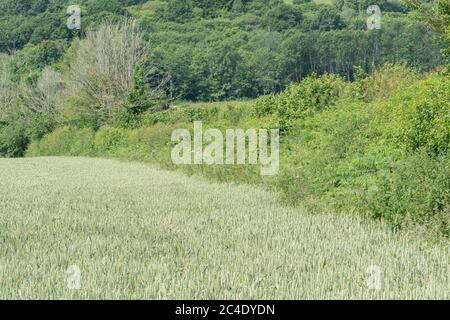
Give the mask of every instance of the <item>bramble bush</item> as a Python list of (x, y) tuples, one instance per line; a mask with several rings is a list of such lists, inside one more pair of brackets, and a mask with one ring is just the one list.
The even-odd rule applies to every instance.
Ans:
[(63, 156), (61, 155), (70, 156), (89, 156), (94, 155), (94, 136), (95, 132), (90, 128), (63, 127), (56, 129), (52, 132), (43, 136), (43, 138), (39, 140), (33, 140), (28, 148), (27, 153), (28, 156), (47, 156), (54, 155)]
[(448, 76), (435, 74), (404, 88), (387, 101), (376, 105), (375, 110), (374, 130), (378, 130), (381, 136), (385, 139), (394, 143), (399, 147), (408, 152), (412, 152), (419, 149), (424, 148), (429, 152), (436, 155), (446, 155), (448, 151), (450, 139), (450, 79)]
[(448, 157), (431, 157), (424, 149), (415, 154), (410, 155), (395, 162), (391, 168), (380, 171), (377, 176), (376, 189), (366, 195), (365, 207), (372, 217), (382, 218), (395, 229), (402, 228), (409, 225), (419, 225), (427, 227), (447, 237), (450, 236), (450, 163)]

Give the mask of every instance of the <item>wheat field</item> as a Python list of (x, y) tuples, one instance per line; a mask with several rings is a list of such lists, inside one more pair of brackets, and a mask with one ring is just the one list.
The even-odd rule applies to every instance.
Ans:
[[(214, 184), (200, 178), (160, 170), (144, 164), (102, 159), (76, 158), (0, 159), (0, 299), (299, 299), (428, 299), (449, 299), (448, 250), (446, 246), (422, 241), (411, 235), (394, 234), (379, 223), (364, 221), (355, 217), (330, 214), (313, 215), (280, 204), (273, 193), (252, 186), (228, 184)], [(74, 267), (77, 273), (77, 286), (73, 287)]]

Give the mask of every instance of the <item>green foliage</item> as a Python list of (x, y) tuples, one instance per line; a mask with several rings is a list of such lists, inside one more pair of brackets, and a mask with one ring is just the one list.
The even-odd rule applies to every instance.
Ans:
[(64, 127), (55, 129), (54, 131), (46, 135), (41, 139), (32, 141), (27, 151), (27, 156), (50, 155), (85, 156), (94, 155), (94, 131), (89, 128)]
[(54, 130), (57, 125), (57, 122), (54, 115), (49, 114), (44, 112), (41, 113), (29, 114), (25, 116), (27, 120), (25, 124), (24, 132), (26, 136), (30, 139), (38, 139), (42, 138), (45, 134), (50, 132)]
[(217, 122), (230, 121), (236, 124), (241, 117), (242, 119), (244, 114), (249, 114), (252, 109), (252, 102), (240, 101), (232, 101), (234, 102), (208, 103), (200, 103), (178, 106), (159, 112), (151, 113), (147, 113), (143, 115), (140, 122), (142, 126), (151, 126), (158, 123), (167, 124), (185, 123), (197, 121), (210, 122)]
[(359, 79), (353, 84), (356, 90), (364, 101), (369, 102), (386, 99), (390, 97), (396, 90), (414, 82), (419, 78), (418, 73), (414, 70), (403, 65), (396, 65), (388, 63), (378, 68), (367, 77)]
[(126, 135), (126, 131), (124, 129), (107, 126), (102, 126), (97, 132), (95, 136), (94, 141), (95, 150), (101, 154), (105, 154), (106, 155), (110, 153), (114, 153), (120, 147), (123, 142)]
[(145, 71), (143, 66), (136, 66), (133, 77), (133, 86), (128, 96), (127, 103), (130, 103), (128, 108), (130, 113), (136, 114), (140, 114), (145, 111), (146, 111), (151, 107), (148, 105), (150, 101), (151, 102), (148, 98), (144, 76)]
[(124, 103), (124, 108), (119, 109), (114, 113), (112, 123), (118, 126), (128, 128), (133, 128), (140, 125), (141, 115), (145, 112), (154, 113), (152, 112), (160, 111), (162, 103), (160, 99), (154, 99), (157, 97), (152, 97), (145, 78), (145, 70), (142, 65), (138, 65), (135, 69), (133, 75), (133, 84), (127, 95), (127, 97)]
[[(16, 5), (14, 0), (5, 0), (0, 4), (4, 9), (0, 15), (0, 51), (7, 52), (24, 49), (25, 55), (31, 55), (19, 67), (18, 74), (39, 72), (43, 67), (58, 60), (72, 40), (85, 36), (87, 30), (97, 28), (106, 23), (119, 23), (132, 14), (144, 31), (147, 43), (151, 45), (149, 60), (160, 68), (160, 77), (171, 79), (171, 84), (167, 91), (173, 99), (195, 101), (212, 101), (251, 98), (282, 91), (292, 82), (299, 82), (308, 75), (332, 73), (353, 81), (356, 65), (368, 73), (386, 62), (405, 63), (422, 71), (429, 71), (444, 61), (439, 52), (442, 46), (425, 27), (425, 23), (413, 21), (414, 15), (408, 15), (401, 9), (386, 0), (379, 3), (383, 11), (383, 29), (368, 33), (365, 26), (365, 18), (354, 11), (365, 11), (370, 1), (346, 1), (336, 6), (320, 5), (313, 2), (297, 1), (248, 0), (236, 1), (197, 0), (143, 1), (110, 1), (104, 0), (82, 1), (82, 29), (80, 33), (70, 31), (65, 26), (67, 15), (65, 11), (70, 2), (65, 0), (44, 1), (30, 0), (30, 4)], [(442, 22), (445, 18), (445, 5), (441, 4), (436, 21), (440, 21), (436, 30), (442, 31)], [(344, 15), (339, 8), (353, 10), (354, 14)], [(442, 43), (446, 43), (445, 31), (440, 39)]]
[[(71, 299), (75, 300), (182, 299), (250, 299), (254, 300), (277, 299), (351, 299), (448, 300), (448, 242), (430, 243), (415, 234), (393, 234), (384, 225), (356, 217), (342, 216), (325, 213), (315, 215), (279, 204), (274, 193), (255, 187), (243, 185), (210, 183), (204, 179), (158, 169), (141, 163), (85, 158), (46, 157), (29, 159), (0, 159), (0, 230), (2, 245), (2, 279), (0, 299)], [(374, 263), (382, 270), (382, 290), (369, 290), (364, 272)], [(65, 284), (68, 266), (78, 263), (82, 271), (80, 290), (69, 290)]]
[(377, 171), (376, 164), (378, 160), (371, 155), (365, 156), (366, 143), (364, 130), (370, 121), (370, 112), (366, 105), (359, 103), (350, 103), (343, 101), (336, 107), (300, 120), (293, 129), (292, 134), (285, 138), (284, 146), (281, 157), (283, 167), (277, 185), (282, 191), (283, 198), (291, 204), (305, 203), (313, 211), (322, 211), (324, 205), (333, 208), (334, 210), (351, 212), (355, 210), (364, 189), (360, 183), (367, 179), (372, 173)]
[(180, 112), (176, 112), (176, 111), (172, 109), (154, 113), (148, 113), (144, 114), (141, 118), (141, 122), (142, 126), (152, 126), (158, 123), (167, 124), (172, 124), (180, 121), (185, 116)]
[(25, 133), (25, 129), (23, 124), (19, 121), (14, 121), (16, 122), (11, 122), (5, 125), (0, 123), (0, 157), (19, 157), (23, 156), (27, 148), (28, 142), (28, 138)]
[(86, 10), (88, 15), (92, 15), (99, 14), (103, 12), (109, 12), (121, 15), (125, 14), (125, 10), (119, 0), (91, 0), (87, 5)]
[(435, 159), (424, 152), (419, 152), (395, 162), (391, 168), (383, 171), (378, 175), (376, 185), (367, 196), (365, 203), (368, 211), (374, 218), (381, 218), (388, 222), (395, 229), (407, 227), (409, 225), (422, 225), (447, 237), (450, 237), (450, 163), (448, 157)]
[[(0, 27), (3, 31), (0, 35), (0, 50), (4, 52), (16, 50), (23, 48), (28, 44), (32, 44), (37, 45), (43, 41), (72, 40), (75, 34), (66, 27), (66, 23), (68, 16), (66, 13), (67, 6), (75, 4), (67, 0), (30, 0), (22, 1), (28, 3), (18, 5), (16, 0), (2, 0), (0, 3)], [(109, 20), (126, 15), (125, 5), (135, 4), (142, 1), (95, 0), (90, 1), (83, 0), (79, 4), (82, 8), (82, 29), (84, 30), (90, 26), (97, 24), (105, 18)]]
[[(55, 0), (50, 3), (38, 0), (30, 0), (30, 4), (17, 5), (13, 0), (5, 0), (0, 4), (4, 9), (0, 17), (0, 50), (6, 52), (18, 50), (30, 44), (39, 46), (43, 42), (65, 42), (85, 35), (85, 31), (109, 21), (118, 23), (132, 13), (145, 30), (146, 37), (151, 45), (151, 58), (162, 68), (162, 75), (171, 78), (170, 94), (172, 98), (199, 101), (211, 101), (241, 98), (253, 98), (264, 94), (280, 92), (293, 81), (298, 82), (311, 73), (323, 74), (328, 73), (338, 74), (350, 80), (354, 78), (354, 66), (360, 66), (366, 73), (387, 62), (399, 63), (404, 62), (423, 71), (431, 70), (444, 61), (438, 52), (442, 47), (422, 23), (413, 21), (414, 15), (408, 15), (390, 2), (384, 1), (377, 3), (383, 9), (383, 28), (375, 34), (365, 31), (365, 18), (355, 13), (366, 9), (370, 1), (345, 1), (335, 6), (318, 5), (313, 2), (257, 0), (240, 1), (192, 0), (150, 1), (115, 1), (99, 0), (82, 2), (82, 32), (78, 34), (68, 30), (65, 25), (67, 17), (65, 10), (71, 2), (64, 0)], [(429, 23), (442, 33), (446, 15), (445, 1), (438, 1), (436, 22)], [(38, 57), (35, 65), (41, 68), (61, 52), (49, 52)], [(341, 10), (353, 10), (355, 14), (347, 16)], [(445, 36), (440, 39), (446, 43)]]
[[(416, 74), (402, 66), (387, 66), (351, 85), (338, 77), (329, 75), (309, 77), (299, 84), (294, 84), (281, 94), (263, 97), (253, 102), (240, 102), (182, 105), (160, 112), (143, 114), (139, 127), (130, 130), (104, 126), (95, 134), (93, 155), (148, 161), (172, 169), (180, 169), (189, 174), (201, 174), (217, 181), (239, 181), (264, 184), (279, 191), (284, 200), (293, 205), (302, 205), (312, 212), (333, 211), (358, 214), (384, 220), (394, 229), (424, 227), (430, 237), (449, 236), (449, 177), (448, 146), (450, 139), (448, 118), (449, 78), (441, 74), (432, 74), (423, 79), (418, 79)], [(233, 127), (244, 128), (279, 128), (283, 123), (285, 130), (281, 142), (281, 173), (270, 179), (262, 178), (255, 166), (206, 166), (196, 165), (175, 167), (169, 159), (173, 144), (170, 139), (171, 133), (176, 128), (192, 128), (192, 121), (201, 120), (205, 127), (224, 129)], [(52, 154), (66, 155), (73, 152), (66, 147), (59, 150), (65, 152)], [(51, 149), (45, 146), (48, 136), (41, 140), (43, 150)], [(397, 71), (399, 75), (388, 81)], [(30, 154), (49, 154), (36, 152)]]
[[(134, 71), (133, 78), (133, 84), (127, 96), (125, 103), (125, 109), (121, 113), (123, 119), (129, 122), (135, 123), (141, 114), (145, 112), (152, 112), (161, 111), (165, 97), (164, 93), (159, 87), (155, 90), (150, 90), (145, 68), (143, 65), (137, 65)], [(161, 84), (155, 84), (160, 87), (161, 87)]]
[(316, 112), (325, 110), (334, 105), (342, 94), (346, 85), (344, 80), (339, 77), (332, 75), (324, 75), (319, 77), (312, 75), (303, 80), (300, 84), (292, 84), (283, 92), (273, 97), (264, 97), (256, 103), (256, 115), (263, 116), (275, 113), (280, 121), (280, 131), (285, 132), (290, 130), (296, 120), (307, 116)]
[(399, 147), (409, 152), (424, 148), (429, 152), (436, 155), (448, 153), (450, 140), (450, 78), (446, 76), (433, 75), (424, 80), (415, 83), (401, 90), (385, 103), (380, 103), (375, 110), (376, 114), (375, 124), (377, 127), (373, 130), (378, 130), (384, 139), (392, 141)]
[(264, 17), (264, 25), (272, 30), (279, 31), (291, 28), (298, 27), (302, 21), (302, 13), (299, 7), (285, 4), (282, 2), (273, 8), (268, 10)]
[(53, 41), (45, 40), (36, 45), (29, 44), (22, 50), (17, 53), (17, 59), (15, 59), (13, 67), (18, 78), (25, 76), (32, 75), (43, 70), (45, 66), (51, 65), (57, 63), (63, 56), (67, 48), (67, 42), (60, 40)]
[(339, 30), (345, 28), (345, 23), (341, 17), (340, 12), (337, 8), (333, 7), (325, 7), (320, 9), (316, 17), (311, 26), (312, 29), (322, 31)]
[(207, 108), (195, 107), (187, 107), (189, 108), (184, 108), (184, 114), (187, 121), (190, 122), (198, 121), (209, 122), (215, 118), (217, 116), (218, 112), (218, 108), (216, 107)]
[[(382, 4), (383, 16), (383, 29), (368, 33), (364, 16), (355, 14), (345, 18), (334, 7), (309, 4), (285, 4), (279, 1), (254, 1), (244, 2), (241, 14), (228, 14), (233, 10), (225, 5), (220, 6), (210, 5), (211, 12), (205, 14), (199, 13), (177, 22), (175, 16), (169, 22), (151, 19), (141, 22), (152, 44), (151, 60), (162, 66), (163, 71), (171, 80), (170, 95), (177, 99), (196, 101), (212, 101), (254, 97), (280, 92), (292, 82), (299, 82), (312, 73), (321, 74), (337, 74), (349, 80), (355, 80), (355, 65), (369, 73), (386, 62), (403, 63), (420, 71), (429, 71), (444, 62), (440, 53), (441, 45), (423, 23), (415, 21), (405, 13), (390, 13), (391, 7)], [(201, 10), (211, 3), (183, 2), (178, 5)], [(171, 3), (177, 4), (171, 1), (163, 10), (167, 11)], [(360, 9), (365, 11), (367, 6)]]
[(0, 158), (7, 157), (21, 157), (25, 154), (29, 142), (33, 139), (40, 139), (44, 134), (52, 131), (55, 127), (55, 120), (50, 116), (46, 114), (40, 113), (35, 114), (29, 113), (22, 114), (17, 111), (17, 114), (11, 114), (4, 118), (0, 123)]
[[(311, 210), (324, 210), (324, 203), (339, 211), (354, 212), (385, 220), (394, 228), (405, 228), (414, 225), (421, 225), (438, 234), (448, 236), (449, 213), (448, 198), (450, 193), (449, 178), (448, 146), (450, 142), (449, 100), (449, 77), (433, 74), (422, 80), (413, 80), (417, 76), (401, 67), (387, 66), (360, 82), (364, 84), (370, 83), (363, 95), (375, 99), (372, 104), (359, 102), (351, 103), (346, 99), (340, 100), (335, 107), (327, 111), (314, 114), (299, 121), (285, 141), (283, 151), (284, 167), (277, 185), (282, 191), (285, 199), (292, 203), (307, 203)], [(402, 71), (390, 81), (386, 81), (395, 70)], [(400, 82), (393, 85), (397, 78)]]
[(158, 18), (167, 21), (183, 22), (184, 21), (193, 18), (193, 10), (192, 1), (188, 0), (170, 0), (166, 6), (158, 9), (157, 14)]

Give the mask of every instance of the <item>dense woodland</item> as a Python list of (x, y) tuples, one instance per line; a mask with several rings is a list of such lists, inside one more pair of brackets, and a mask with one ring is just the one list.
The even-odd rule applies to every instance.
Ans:
[(188, 127), (197, 119), (214, 128), (281, 128), (282, 166), (280, 176), (264, 182), (253, 167), (188, 167), (186, 171), (204, 174), (215, 179), (267, 184), (280, 191), (287, 203), (309, 205), (310, 211), (332, 210), (357, 213), (385, 220), (396, 230), (409, 225), (425, 227), (428, 234), (448, 236), (450, 223), (450, 179), (448, 150), (450, 143), (450, 80), (448, 66), (450, 42), (450, 3), (445, 0), (425, 1), (407, 0), (403, 2), (380, 0), (375, 2), (382, 10), (382, 29), (367, 30), (367, 8), (374, 1), (364, 0), (325, 1), (321, 4), (306, 0), (172, 0), (168, 1), (112, 0), (81, 1), (81, 30), (69, 30), (66, 26), (68, 15), (65, 10), (72, 0), (0, 0), (0, 121), (0, 156), (77, 155), (121, 157), (149, 161), (170, 168), (170, 134), (174, 128)]

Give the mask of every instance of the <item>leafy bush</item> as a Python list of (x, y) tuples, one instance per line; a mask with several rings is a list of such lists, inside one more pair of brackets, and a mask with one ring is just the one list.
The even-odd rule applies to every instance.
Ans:
[(292, 84), (283, 92), (275, 96), (263, 97), (256, 104), (256, 114), (260, 116), (266, 115), (272, 113), (276, 113), (280, 121), (280, 130), (287, 133), (292, 127), (296, 119), (304, 118), (317, 112), (325, 110), (334, 105), (341, 96), (346, 85), (345, 81), (340, 77), (333, 75), (327, 75), (319, 76), (313, 75), (306, 78), (299, 84)]
[(384, 170), (378, 174), (376, 187), (367, 196), (365, 204), (373, 217), (382, 218), (396, 229), (404, 227), (409, 224), (416, 225), (424, 225), (439, 232), (448, 237), (450, 233), (450, 173), (448, 169), (450, 164), (448, 157), (436, 159), (423, 152), (419, 153), (397, 161), (389, 170)]
[[(384, 84), (386, 91), (382, 89), (383, 83), (377, 80), (385, 78), (393, 71), (387, 67), (363, 81), (379, 83), (377, 90), (372, 89), (374, 103), (352, 102), (345, 99), (339, 100), (335, 107), (319, 113), (313, 113), (296, 120), (282, 144), (282, 171), (275, 185), (282, 191), (283, 198), (293, 204), (306, 205), (313, 211), (330, 207), (340, 212), (357, 212), (361, 214), (383, 219), (396, 229), (414, 225), (421, 225), (442, 235), (448, 236), (450, 181), (449, 177), (448, 146), (450, 142), (449, 101), (449, 78), (438, 74), (429, 75), (425, 80), (412, 80), (416, 76), (402, 67), (395, 66), (393, 70), (403, 70), (405, 78), (398, 85)], [(267, 97), (257, 109), (262, 114), (269, 113), (275, 97)], [(408, 73), (411, 77), (406, 79)]]
[(200, 121), (204, 121), (205, 122), (213, 120), (218, 114), (218, 108), (214, 107), (209, 108), (195, 107), (187, 107), (189, 108), (184, 108), (184, 112), (185, 118), (188, 122)]
[(21, 122), (16, 122), (11, 124), (3, 125), (0, 124), (0, 157), (19, 157), (23, 156), (26, 150), (29, 140), (25, 133), (25, 128)]
[[(77, 151), (93, 150), (91, 154), (149, 161), (167, 168), (175, 168), (170, 159), (172, 144), (170, 137), (172, 131), (177, 128), (192, 129), (192, 121), (203, 120), (205, 128), (278, 128), (284, 123), (284, 136), (281, 142), (281, 160), (280, 175), (268, 179), (262, 178), (255, 166), (212, 166), (192, 165), (176, 167), (189, 174), (199, 174), (221, 181), (237, 181), (251, 183), (261, 183), (279, 190), (282, 198), (291, 204), (306, 206), (312, 213), (327, 210), (365, 215), (384, 220), (395, 229), (419, 225), (440, 235), (449, 236), (449, 188), (448, 124), (449, 79), (435, 73), (422, 80), (409, 80), (397, 87), (388, 85), (390, 97), (377, 96), (383, 91), (381, 82), (372, 79), (382, 79), (392, 71), (387, 68), (376, 76), (369, 77), (359, 83), (374, 81), (380, 84), (369, 104), (358, 97), (361, 87), (350, 85), (339, 78), (331, 76), (311, 77), (278, 95), (262, 97), (255, 102), (231, 102), (207, 105), (196, 104), (189, 106), (184, 105), (161, 112), (143, 115), (138, 128), (128, 129), (103, 126), (94, 136), (92, 131), (89, 136), (94, 146), (87, 145)], [(46, 136), (39, 142), (32, 143), (28, 154), (75, 154), (73, 147), (76, 139), (88, 141), (88, 138), (75, 138), (78, 129), (64, 128)]]
[(257, 99), (255, 103), (255, 108), (254, 112), (257, 117), (262, 117), (275, 114), (276, 114), (277, 107), (276, 102), (277, 96), (271, 95), (267, 96), (263, 96)]
[(149, 127), (143, 127), (128, 131), (122, 149), (116, 155), (128, 159), (149, 161), (158, 163), (162, 166), (167, 168), (173, 166), (171, 162), (171, 149), (172, 145), (171, 140), (171, 135), (174, 129), (178, 127), (173, 125), (156, 124), (155, 126)]
[(167, 110), (159, 112), (151, 113), (147, 113), (142, 116), (141, 121), (142, 126), (150, 126), (154, 125), (158, 123), (168, 124), (172, 124), (177, 122), (183, 119), (184, 115), (180, 112), (176, 112), (175, 110), (171, 109), (172, 110)]
[(94, 153), (93, 145), (94, 133), (93, 129), (87, 128), (64, 127), (55, 129), (54, 131), (46, 135), (40, 140), (33, 140), (30, 145), (27, 151), (27, 156), (35, 156), (56, 155), (63, 156), (87, 156), (95, 154)]

